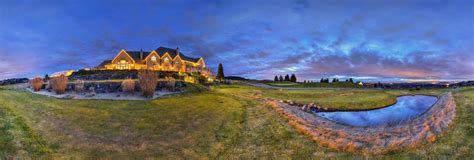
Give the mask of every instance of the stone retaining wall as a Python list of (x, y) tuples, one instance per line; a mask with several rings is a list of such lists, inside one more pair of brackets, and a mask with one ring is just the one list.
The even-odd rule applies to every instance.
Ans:
[[(85, 82), (84, 85), (84, 92), (107, 93), (121, 92), (121, 82)], [(167, 85), (165, 81), (158, 81), (157, 84), (156, 90), (159, 91), (165, 88), (166, 88)], [(175, 89), (178, 91), (187, 85), (182, 81), (176, 81), (175, 84)], [(68, 83), (67, 86), (66, 91), (75, 91), (75, 83)], [(136, 91), (140, 91), (140, 84), (136, 81), (135, 88)], [(42, 88), (50, 91), (51, 89), (46, 83)]]
[(355, 127), (336, 123), (308, 112), (303, 111), (299, 107), (290, 105), (273, 99), (265, 99), (265, 101), (288, 120), (291, 125), (301, 132), (310, 136), (312, 140), (330, 148), (341, 151), (345, 151), (358, 154), (373, 155), (382, 154), (398, 150), (413, 148), (419, 146), (420, 144), (433, 142), (442, 135), (443, 132), (448, 129), (455, 119), (455, 103), (450, 92), (441, 95), (436, 103), (426, 112), (412, 121), (398, 125), (392, 126), (368, 127)]

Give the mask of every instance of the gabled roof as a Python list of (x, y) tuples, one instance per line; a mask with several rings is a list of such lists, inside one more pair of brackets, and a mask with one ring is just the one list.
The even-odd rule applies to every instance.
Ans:
[[(166, 52), (173, 58), (175, 58), (177, 55), (176, 49), (173, 49), (164, 47), (160, 47), (155, 50), (158, 54), (160, 57), (164, 55)], [(192, 58), (187, 56), (180, 52), (179, 55), (182, 60), (184, 60), (194, 62), (198, 62), (199, 58)]]
[(141, 63), (142, 61), (140, 57), (140, 54), (143, 52), (143, 57), (142, 57), (143, 59), (147, 57), (150, 52), (141, 51), (125, 51), (136, 61), (134, 62)]
[(108, 64), (112, 62), (112, 60), (106, 60), (104, 61), (97, 66), (96, 68), (104, 68), (106, 64)]

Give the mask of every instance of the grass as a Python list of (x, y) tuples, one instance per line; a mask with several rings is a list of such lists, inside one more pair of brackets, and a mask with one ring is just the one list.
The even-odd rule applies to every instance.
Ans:
[[(94, 159), (106, 158), (111, 159), (141, 159), (153, 157), (167, 159), (221, 159), (228, 158), (255, 159), (259, 158), (278, 159), (291, 159), (364, 158), (357, 155), (332, 151), (313, 142), (288, 125), (286, 121), (269, 107), (252, 98), (257, 95), (279, 98), (296, 97), (303, 101), (323, 100), (320, 96), (333, 99), (333, 103), (352, 103), (353, 96), (363, 96), (368, 102), (370, 95), (381, 95), (394, 96), (402, 94), (439, 94), (444, 90), (424, 90), (411, 92), (401, 90), (379, 91), (351, 91), (315, 90), (283, 91), (263, 89), (241, 85), (233, 85), (210, 88), (192, 85), (186, 88), (186, 93), (161, 99), (146, 101), (77, 100), (64, 100), (47, 97), (3, 87), (0, 91), (0, 158), (11, 156), (63, 158)], [(461, 158), (472, 159), (474, 148), (474, 88), (466, 88), (454, 92), (458, 115), (454, 126), (440, 140), (422, 147), (381, 156), (373, 158), (392, 159), (422, 158), (441, 159), (457, 159)], [(383, 96), (373, 99), (385, 99)]]
[(245, 92), (252, 89), (255, 93), (259, 93), (266, 97), (283, 100), (291, 100), (300, 103), (314, 103), (320, 106), (326, 107), (331, 109), (346, 110), (374, 109), (383, 107), (396, 103), (396, 96), (416, 94), (438, 95), (447, 90), (438, 90), (434, 89), (414, 91), (402, 90), (283, 90), (265, 89), (261, 89), (249, 86), (239, 85), (227, 86), (221, 87), (221, 92), (232, 93)]

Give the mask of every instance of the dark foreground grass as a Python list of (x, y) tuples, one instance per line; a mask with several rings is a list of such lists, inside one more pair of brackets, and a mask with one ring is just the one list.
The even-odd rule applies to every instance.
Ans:
[[(329, 150), (321, 147), (299, 134), (292, 128), (270, 108), (257, 101), (229, 94), (222, 94), (211, 91), (199, 92), (161, 99), (148, 101), (75, 100), (63, 100), (41, 96), (22, 91), (6, 89), (0, 91), (0, 108), (23, 119), (23, 124), (39, 135), (46, 143), (38, 149), (43, 148), (49, 152), (37, 154), (33, 154), (34, 151), (25, 150), (27, 157), (67, 158), (91, 159), (102, 158), (154, 158), (177, 159), (188, 158), (192, 159), (237, 158), (296, 158), (350, 156), (346, 153), (336, 153), (326, 154)], [(19, 156), (19, 148), (5, 147), (9, 149), (2, 149), (2, 157)], [(17, 141), (17, 137), (3, 136), (6, 140), (1, 142), (11, 146), (13, 141)]]
[[(89, 159), (105, 158), (109, 159), (146, 158), (180, 159), (184, 158), (193, 159), (239, 158), (246, 159), (286, 159), (363, 158), (358, 155), (333, 151), (318, 145), (296, 131), (279, 115), (270, 108), (252, 98), (257, 94), (272, 96), (278, 90), (268, 90), (245, 86), (234, 85), (207, 90), (201, 87), (192, 88), (192, 93), (148, 101), (75, 100), (60, 100), (11, 89), (0, 89), (0, 146), (0, 158), (15, 156), (38, 158), (66, 158)], [(419, 148), (376, 157), (397, 159), (402, 158), (472, 158), (474, 149), (474, 113), (474, 88), (458, 90), (454, 94), (458, 108), (458, 116), (452, 129), (438, 141)], [(335, 91), (313, 91), (319, 94), (324, 92), (342, 94)], [(442, 91), (423, 91), (423, 93), (437, 94)], [(406, 91), (386, 92), (397, 95)]]

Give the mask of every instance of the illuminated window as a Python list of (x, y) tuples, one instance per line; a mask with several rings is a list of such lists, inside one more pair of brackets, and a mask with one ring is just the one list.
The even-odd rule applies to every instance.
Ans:
[(153, 62), (156, 62), (156, 57), (154, 56), (152, 56), (151, 59)]
[(168, 57), (164, 57), (166, 58), (163, 60), (168, 61)]
[(117, 65), (117, 69), (123, 70), (124, 69), (129, 69), (129, 65), (127, 61), (125, 60), (120, 60), (118, 64)]

